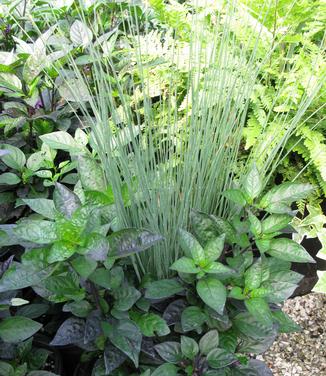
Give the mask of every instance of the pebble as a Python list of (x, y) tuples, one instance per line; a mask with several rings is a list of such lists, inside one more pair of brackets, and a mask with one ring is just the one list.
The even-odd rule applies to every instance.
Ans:
[(286, 333), (280, 335), (270, 349), (265, 353), (257, 358), (265, 361), (271, 369), (274, 376), (326, 376), (326, 294), (321, 294), (311, 293), (304, 296), (296, 297), (285, 302), (283, 309), (295, 322), (301, 326), (303, 330), (297, 333)]

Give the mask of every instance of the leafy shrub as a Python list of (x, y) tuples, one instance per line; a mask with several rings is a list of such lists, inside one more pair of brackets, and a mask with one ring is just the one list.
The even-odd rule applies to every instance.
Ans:
[[(283, 230), (289, 227), (293, 214), (290, 205), (293, 201), (307, 196), (312, 188), (306, 184), (285, 183), (275, 187), (262, 196), (260, 176), (254, 166), (247, 176), (242, 189), (232, 189), (225, 192), (225, 197), (232, 202), (237, 211), (231, 223), (213, 215), (193, 211), (191, 221), (192, 233), (180, 229), (179, 238), (183, 255), (170, 266), (178, 275), (168, 279), (154, 280), (149, 274), (137, 279), (124, 256), (141, 252), (162, 239), (146, 230), (122, 229), (112, 232), (114, 216), (111, 204), (105, 205), (96, 203), (97, 192), (84, 190), (78, 195), (59, 183), (56, 184), (53, 201), (45, 202), (40, 198), (27, 203), (38, 214), (22, 220), (9, 230), (14, 234), (17, 243), (25, 246), (20, 262), (9, 261), (3, 268), (4, 272), (0, 281), (1, 295), (29, 287), (50, 305), (59, 305), (69, 316), (62, 322), (50, 344), (54, 346), (76, 345), (82, 348), (95, 363), (92, 375), (121, 374), (139, 371), (143, 375), (175, 374), (196, 375), (249, 375), (266, 375), (270, 373), (264, 365), (249, 354), (261, 354), (272, 344), (278, 333), (299, 330), (298, 326), (281, 311), (280, 304), (293, 293), (302, 276), (291, 270), (291, 262), (315, 262), (301, 245), (283, 236)], [(41, 329), (42, 325), (18, 310), (16, 314), (5, 318), (0, 324), (0, 336), (5, 346), (26, 340)], [(1, 230), (10, 229), (4, 225)]]

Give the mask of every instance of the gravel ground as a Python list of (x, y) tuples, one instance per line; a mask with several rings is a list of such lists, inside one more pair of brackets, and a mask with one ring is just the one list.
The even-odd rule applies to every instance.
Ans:
[(296, 322), (304, 329), (300, 333), (281, 334), (269, 351), (259, 358), (265, 361), (273, 371), (274, 376), (326, 376), (326, 295), (312, 293), (307, 295), (288, 300), (284, 306), (284, 311)]

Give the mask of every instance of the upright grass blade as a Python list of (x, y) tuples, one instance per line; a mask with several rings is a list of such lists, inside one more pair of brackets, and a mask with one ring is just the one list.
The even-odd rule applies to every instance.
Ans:
[[(92, 144), (114, 193), (120, 225), (147, 228), (164, 236), (165, 241), (148, 252), (138, 257), (137, 264), (142, 272), (150, 272), (160, 277), (168, 275), (170, 266), (179, 256), (180, 251), (176, 240), (178, 228), (187, 227), (191, 209), (196, 209), (228, 217), (230, 212), (222, 192), (233, 184), (235, 175), (241, 180), (254, 159), (266, 175), (265, 184), (280, 162), (283, 150), (289, 138), (306, 118), (305, 111), (320, 91), (321, 83), (314, 84), (302, 99), (296, 116), (289, 122), (286, 114), (280, 114), (277, 120), (278, 127), (271, 129), (267, 139), (264, 132), (246, 163), (239, 171), (238, 160), (242, 137), (250, 103), (256, 84), (265, 81), (264, 69), (270, 61), (277, 46), (274, 35), (264, 26), (265, 18), (273, 11), (272, 2), (259, 14), (251, 12), (250, 4), (234, 0), (222, 2), (194, 0), (179, 4), (155, 0), (149, 0), (139, 6), (122, 3), (114, 11), (118, 21), (109, 31), (94, 9), (94, 14), (86, 16), (82, 9), (78, 9), (79, 20), (91, 30), (96, 40), (83, 48), (91, 62), (91, 78), (78, 67), (71, 50), (67, 55), (65, 65), (54, 65), (59, 75), (55, 85), (67, 85), (69, 93), (68, 101), (80, 103), (76, 115), (81, 121), (90, 125)], [(128, 188), (131, 204), (125, 207), (121, 189), (123, 185)], [(281, 87), (275, 91), (275, 103), (281, 92)], [(265, 123), (268, 130), (271, 107)], [(83, 93), (74, 88), (77, 82)]]

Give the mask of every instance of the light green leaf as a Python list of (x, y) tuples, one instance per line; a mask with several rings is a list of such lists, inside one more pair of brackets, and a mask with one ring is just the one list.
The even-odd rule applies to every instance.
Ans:
[(259, 288), (262, 282), (262, 277), (263, 269), (262, 260), (260, 257), (254, 264), (247, 269), (244, 276), (245, 276), (245, 284), (246, 288), (250, 290)]
[(19, 316), (13, 316), (15, 317), (10, 317), (3, 319), (0, 323), (0, 335), (1, 339), (5, 342), (13, 343), (17, 343), (23, 341), (31, 336), (41, 329), (42, 325), (39, 323), (28, 318)]
[[(151, 376), (176, 376), (180, 373), (178, 373), (178, 369), (174, 364), (166, 363), (164, 364), (163, 364), (154, 370)], [(147, 376), (149, 375), (145, 375), (143, 376)]]
[(314, 286), (313, 291), (319, 293), (326, 293), (326, 271), (317, 271), (318, 279), (318, 281), (316, 285)]
[(210, 240), (207, 242), (204, 248), (205, 258), (210, 261), (214, 261), (218, 259), (221, 255), (223, 251), (224, 248), (225, 234), (220, 235), (220, 236)]
[(248, 217), (250, 224), (250, 231), (253, 233), (255, 237), (259, 237), (262, 231), (262, 226), (260, 220), (254, 215), (250, 212), (249, 213)]
[(196, 274), (196, 273), (200, 272), (200, 269), (198, 268), (193, 260), (193, 259), (186, 257), (181, 257), (181, 258), (174, 262), (170, 268), (171, 269), (179, 272), (182, 273)]
[(27, 205), (34, 211), (42, 215), (47, 218), (52, 219), (54, 219), (55, 215), (55, 209), (53, 201), (49, 199), (42, 198), (39, 198), (35, 199), (22, 199), (23, 202)]
[(210, 307), (220, 314), (223, 314), (225, 304), (226, 300), (226, 295), (227, 295), (225, 287), (219, 280), (213, 277), (207, 277), (202, 279), (197, 282), (196, 289), (198, 294), (203, 301)]
[(223, 264), (218, 262), (212, 262), (210, 263), (201, 269), (205, 272), (205, 273), (218, 275), (222, 277), (231, 276), (235, 274), (236, 272), (230, 268)]
[(71, 263), (76, 272), (80, 275), (85, 279), (89, 277), (89, 275), (93, 273), (97, 266), (97, 262), (91, 259), (89, 259), (84, 256), (78, 256), (71, 261)]
[(288, 182), (274, 187), (264, 195), (260, 202), (260, 207), (268, 209), (269, 206), (277, 204), (289, 204), (293, 202), (307, 197), (311, 193), (313, 192), (313, 186), (309, 184), (291, 183)]
[(57, 149), (62, 150), (73, 153), (77, 153), (82, 151), (82, 147), (77, 143), (69, 133), (62, 131), (57, 131), (52, 133), (51, 133), (40, 136), (40, 139), (51, 148), (53, 149)]
[(264, 220), (262, 222), (262, 231), (264, 234), (268, 234), (276, 232), (282, 230), (290, 223), (293, 218), (293, 217), (287, 214), (272, 214)]
[(8, 363), (3, 361), (0, 361), (0, 376), (15, 376), (14, 368)]
[(0, 146), (0, 150), (6, 150), (10, 153), (1, 156), (2, 161), (9, 167), (13, 168), (13, 169), (21, 171), (23, 168), (26, 162), (26, 158), (23, 152), (18, 148), (14, 146), (7, 144), (3, 144)]
[(267, 252), (272, 256), (280, 259), (286, 261), (301, 263), (307, 263), (305, 262), (315, 263), (315, 261), (303, 247), (299, 244), (292, 240), (285, 238), (272, 239), (270, 244), (270, 248)]
[(181, 336), (181, 351), (183, 356), (191, 360), (193, 360), (198, 353), (199, 351), (199, 347), (196, 341), (193, 339), (189, 337), (185, 336)]
[(75, 20), (70, 29), (70, 38), (74, 45), (78, 47), (80, 46), (85, 47), (91, 43), (93, 37), (92, 32), (82, 21), (78, 20)]
[(241, 190), (237, 189), (229, 189), (223, 193), (224, 196), (231, 201), (238, 205), (242, 207), (246, 205), (246, 199), (244, 195)]
[(244, 182), (244, 189), (246, 193), (247, 193), (251, 200), (255, 199), (260, 193), (262, 189), (262, 181), (258, 170), (256, 166), (254, 164), (249, 172)]
[(280, 310), (278, 310), (272, 312), (273, 319), (279, 324), (279, 328), (278, 329), (280, 333), (291, 333), (301, 331), (301, 327), (297, 324), (286, 314)]
[(21, 180), (20, 177), (13, 173), (8, 172), (6, 173), (0, 174), (0, 185), (15, 185), (19, 183), (20, 183)]
[(264, 325), (268, 327), (272, 326), (273, 322), (273, 319), (269, 306), (265, 300), (266, 299), (260, 298), (251, 298), (249, 299), (244, 301), (246, 307), (251, 315), (253, 315), (256, 320), (260, 322)]
[(157, 315), (153, 313), (140, 313), (133, 310), (130, 314), (131, 319), (137, 324), (141, 331), (144, 336), (149, 337), (160, 336), (164, 336), (170, 333), (170, 329), (164, 319)]
[(19, 223), (14, 230), (15, 235), (23, 239), (39, 244), (48, 244), (54, 242), (57, 238), (54, 222), (43, 220), (33, 220), (27, 219)]
[(201, 354), (206, 355), (212, 350), (215, 348), (217, 348), (219, 343), (219, 334), (217, 330), (212, 330), (208, 332), (200, 339), (199, 343), (199, 347)]
[[(58, 87), (59, 93), (63, 99), (69, 102), (86, 102), (90, 100), (91, 96), (87, 86), (83, 79), (79, 78), (66, 78)], [(84, 149), (84, 146), (75, 141), (75, 144), (79, 146), (80, 149)]]
[(85, 155), (79, 155), (77, 161), (78, 159), (78, 171), (82, 185), (85, 190), (92, 191), (98, 191), (102, 192), (105, 191), (107, 186), (103, 170), (99, 163), (93, 158), (89, 156)]
[(76, 252), (76, 248), (73, 244), (63, 241), (58, 241), (53, 244), (53, 245), (50, 250), (47, 260), (49, 264), (60, 261), (63, 261), (69, 258)]
[(184, 230), (180, 229), (179, 232), (179, 237), (180, 245), (182, 249), (186, 256), (192, 258), (195, 262), (196, 263), (200, 263), (200, 262), (205, 260), (205, 255), (204, 250), (200, 244), (195, 238), (193, 235), (188, 232)]

